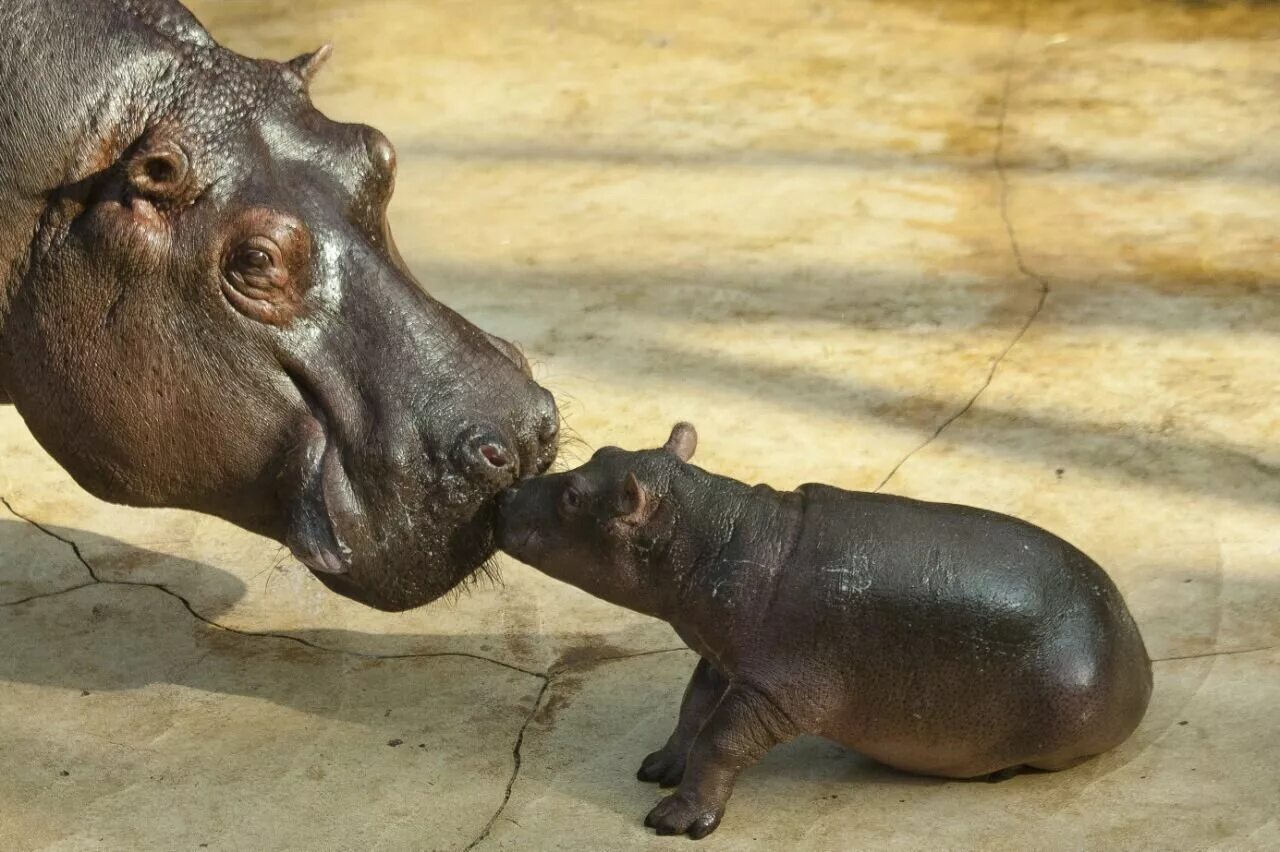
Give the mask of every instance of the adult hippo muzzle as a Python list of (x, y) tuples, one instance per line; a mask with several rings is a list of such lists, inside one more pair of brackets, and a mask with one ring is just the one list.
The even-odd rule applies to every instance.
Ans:
[(331, 589), (377, 608), (397, 611), (432, 601), (458, 584), (492, 555), (492, 497), (514, 480), (544, 471), (556, 455), (558, 415), (551, 395), (533, 382), (516, 348), (481, 331), (429, 296), (415, 281), (394, 247), (385, 214), (396, 172), (392, 145), (373, 128), (330, 122), (311, 105), (306, 88), (327, 50), (282, 63), (250, 60), (219, 47), (185, 9), (171, 0), (17, 0), (0, 4), (0, 401), (12, 400), (40, 443), (83, 487), (101, 498), (130, 505), (179, 507), (210, 513), (282, 541)]

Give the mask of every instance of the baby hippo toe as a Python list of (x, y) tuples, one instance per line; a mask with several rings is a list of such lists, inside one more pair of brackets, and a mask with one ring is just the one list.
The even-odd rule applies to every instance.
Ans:
[(700, 839), (712, 833), (718, 826), (723, 815), (723, 808), (708, 807), (682, 794), (678, 793), (666, 797), (653, 808), (645, 819), (645, 826), (655, 829), (657, 835), (675, 835), (686, 834), (693, 839)]
[(684, 775), (685, 755), (665, 749), (654, 752), (645, 757), (637, 774), (638, 780), (646, 782), (656, 782), (663, 787), (672, 787), (678, 785)]

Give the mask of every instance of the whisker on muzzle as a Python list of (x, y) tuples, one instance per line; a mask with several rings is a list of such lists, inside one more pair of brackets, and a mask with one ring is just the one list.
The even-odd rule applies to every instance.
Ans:
[(485, 560), (438, 600), (445, 606), (451, 608), (458, 605), (464, 596), (483, 586), (492, 589), (502, 588), (505, 584), (502, 578), (499, 563), (499, 557), (496, 552)]
[(559, 452), (548, 472), (562, 472), (579, 465), (594, 452), (588, 443), (571, 424), (568, 419), (568, 414), (578, 402), (572, 395), (549, 389), (556, 398), (559, 441)]

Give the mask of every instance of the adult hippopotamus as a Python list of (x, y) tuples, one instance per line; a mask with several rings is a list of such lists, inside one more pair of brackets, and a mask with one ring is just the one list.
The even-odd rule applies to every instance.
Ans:
[(556, 454), (558, 415), (551, 395), (533, 382), (516, 348), (481, 331), (420, 289), (393, 245), (385, 214), (394, 183), (395, 154), (386, 137), (370, 127), (331, 122), (309, 103), (307, 84), (328, 53), (324, 49), (286, 63), (248, 59), (220, 47), (186, 9), (172, 0), (0, 0), (0, 402), (12, 401), (44, 448), (87, 490), (103, 499), (131, 505), (179, 507), (213, 514), (282, 541), (331, 589), (374, 607), (397, 611), (433, 600), (458, 584), (492, 554), (492, 497), (518, 478), (544, 471)]

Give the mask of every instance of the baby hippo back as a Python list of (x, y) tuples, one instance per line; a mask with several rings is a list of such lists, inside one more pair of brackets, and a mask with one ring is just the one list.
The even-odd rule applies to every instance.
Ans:
[(772, 671), (791, 671), (814, 687), (825, 735), (900, 769), (946, 776), (971, 777), (1024, 765), (1047, 769), (1064, 768), (1121, 743), (1139, 723), (1151, 694), (1150, 664), (1140, 634), (1116, 586), (1098, 565), (1065, 541), (1031, 524), (985, 510), (807, 485), (799, 490), (802, 519), (795, 547), (778, 577), (769, 614), (760, 621), (754, 653), (772, 658)]

